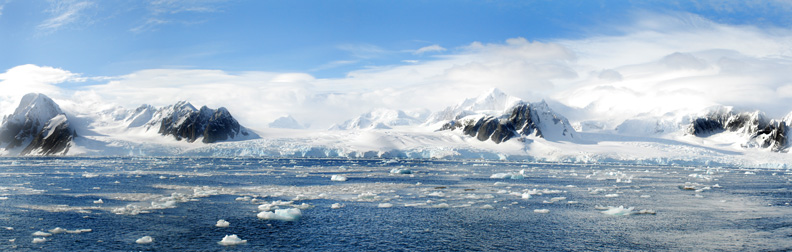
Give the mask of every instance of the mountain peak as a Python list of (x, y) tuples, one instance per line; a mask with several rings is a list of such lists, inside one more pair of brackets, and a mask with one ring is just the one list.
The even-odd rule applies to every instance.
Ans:
[(0, 127), (0, 144), (3, 144), (5, 149), (17, 150), (24, 146), (20, 153), (21, 155), (32, 154), (48, 155), (57, 154), (66, 154), (71, 144), (72, 139), (76, 136), (70, 126), (69, 120), (54, 101), (45, 95), (36, 93), (31, 93), (23, 96), (18, 107), (16, 108), (14, 113), (6, 117)]

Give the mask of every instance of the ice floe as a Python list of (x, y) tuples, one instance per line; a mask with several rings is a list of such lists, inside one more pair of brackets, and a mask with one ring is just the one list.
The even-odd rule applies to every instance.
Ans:
[(331, 181), (343, 182), (348, 180), (348, 178), (342, 175), (332, 175), (331, 177)]
[(148, 244), (153, 243), (154, 239), (150, 236), (144, 236), (134, 241), (138, 244)]
[(229, 227), (230, 225), (231, 224), (227, 221), (223, 219), (221, 219), (217, 221), (215, 225), (217, 227), (226, 228), (224, 227)]
[(268, 211), (264, 211), (257, 214), (258, 219), (269, 220), (292, 221), (298, 220), (302, 217), (302, 213), (300, 209), (294, 208), (290, 208), (288, 209), (277, 209), (273, 212)]
[(222, 240), (217, 243), (224, 246), (229, 246), (243, 244), (247, 242), (247, 240), (243, 240), (239, 238), (236, 234), (231, 234), (233, 235), (226, 235)]

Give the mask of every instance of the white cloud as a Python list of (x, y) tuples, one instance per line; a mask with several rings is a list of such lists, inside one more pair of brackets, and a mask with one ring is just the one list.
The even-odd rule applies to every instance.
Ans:
[(0, 74), (0, 115), (6, 115), (13, 112), (22, 96), (32, 92), (43, 93), (54, 98), (63, 98), (63, 90), (55, 85), (68, 81), (80, 81), (79, 75), (62, 69), (50, 67), (43, 67), (27, 64), (29, 65), (22, 65), (9, 69), (5, 72)]
[[(693, 111), (717, 104), (766, 110), (771, 116), (780, 116), (792, 110), (792, 75), (787, 74), (792, 67), (792, 31), (778, 28), (764, 29), (748, 26), (723, 25), (688, 14), (663, 15), (643, 13), (637, 16), (634, 25), (622, 27), (621, 35), (597, 36), (582, 39), (534, 42), (521, 38), (509, 39), (502, 43), (472, 43), (449, 54), (437, 54), (427, 60), (409, 62), (403, 65), (374, 67), (353, 71), (343, 78), (319, 79), (304, 73), (238, 72), (192, 69), (148, 69), (117, 77), (106, 84), (84, 87), (105, 99), (131, 108), (145, 102), (158, 106), (172, 104), (179, 100), (190, 100), (194, 105), (225, 106), (245, 125), (255, 128), (265, 128), (268, 123), (285, 114), (290, 114), (302, 122), (323, 129), (333, 123), (338, 123), (374, 108), (416, 109), (427, 108), (435, 111), (495, 87), (530, 101), (551, 98), (569, 106), (581, 108), (592, 113), (590, 118), (572, 118), (577, 119), (628, 118), (640, 115), (660, 115), (676, 111)], [(42, 89), (58, 92), (59, 88), (52, 84), (66, 79), (79, 80), (72, 74), (61, 70), (60, 75), (43, 73)], [(349, 45), (341, 47), (362, 58), (388, 52), (378, 47), (367, 45)]]
[(52, 14), (52, 16), (37, 26), (39, 30), (50, 32), (57, 30), (67, 25), (77, 22), (77, 21), (85, 18), (84, 15), (86, 10), (94, 6), (94, 3), (90, 1), (62, 0), (50, 0), (50, 7), (45, 11)]
[(414, 51), (413, 54), (418, 55), (419, 55), (430, 52), (442, 52), (447, 50), (447, 49), (439, 45), (435, 44), (433, 45), (432, 45), (420, 48)]
[(222, 10), (223, 3), (228, 2), (227, 0), (150, 0), (144, 3), (149, 13), (142, 19), (140, 24), (130, 29), (131, 32), (139, 33), (156, 30), (160, 25), (174, 24), (189, 25), (202, 23), (206, 21), (201, 16), (189, 15), (190, 16), (177, 15), (181, 13), (211, 13), (218, 12)]

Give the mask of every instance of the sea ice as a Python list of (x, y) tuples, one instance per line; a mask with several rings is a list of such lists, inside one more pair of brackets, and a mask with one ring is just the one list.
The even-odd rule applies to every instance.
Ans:
[(534, 209), (534, 213), (540, 213), (545, 214), (550, 212), (550, 210), (548, 209)]
[(608, 194), (604, 196), (607, 198), (612, 198), (619, 197), (619, 194)]
[(393, 206), (391, 203), (379, 203), (378, 206), (380, 208), (389, 208)]
[(215, 226), (217, 227), (226, 228), (224, 227), (229, 227), (230, 223), (229, 222), (224, 220), (225, 219), (221, 219), (217, 221)]
[(33, 236), (37, 236), (48, 237), (53, 235), (50, 233), (39, 231), (37, 231), (32, 234)]
[(344, 207), (344, 205), (339, 203), (335, 203), (331, 205), (331, 209), (339, 209), (343, 207)]
[(486, 204), (488, 205), (484, 205), (479, 208), (481, 209), (490, 210), (495, 209), (492, 205)]
[(150, 236), (144, 236), (134, 241), (138, 244), (149, 244), (153, 242), (154, 241), (152, 237)]
[(393, 168), (395, 169), (391, 169), (390, 172), (392, 174), (410, 174), (414, 173), (410, 170), (405, 168)]
[(497, 179), (522, 179), (524, 178), (523, 174), (503, 173), (496, 173), (492, 175), (491, 174), (490, 178)]
[(603, 214), (620, 216), (625, 215), (630, 215), (634, 209), (634, 207), (625, 208), (622, 206), (618, 206), (620, 207), (611, 207), (608, 209), (602, 212)]
[(32, 243), (42, 243), (47, 241), (47, 239), (45, 238), (34, 238), (32, 241)]
[(226, 235), (218, 244), (225, 246), (229, 246), (242, 244), (247, 242), (247, 240), (243, 240), (239, 238), (236, 234), (231, 234), (233, 235)]
[(340, 182), (347, 181), (348, 178), (342, 175), (332, 175), (331, 177), (331, 181), (336, 181)]
[(302, 217), (302, 213), (300, 209), (294, 208), (287, 209), (278, 209), (273, 212), (265, 211), (261, 212), (256, 216), (260, 219), (267, 220), (295, 221), (298, 220)]
[(98, 200), (92, 202), (95, 204), (103, 204), (104, 203), (102, 199), (98, 199)]
[(58, 234), (66, 232), (68, 230), (58, 227), (56, 227), (56, 228), (48, 230), (50, 232), (48, 233), (54, 234)]

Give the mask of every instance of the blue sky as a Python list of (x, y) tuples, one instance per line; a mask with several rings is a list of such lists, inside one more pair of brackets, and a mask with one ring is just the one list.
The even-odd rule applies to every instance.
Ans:
[(619, 33), (618, 27), (631, 19), (631, 13), (636, 10), (673, 11), (694, 13), (720, 23), (783, 27), (790, 25), (789, 5), (769, 3), (765, 1), (437, 1), (345, 1), (171, 0), (111, 1), (83, 0), (61, 1), (27, 0), (0, 0), (2, 11), (0, 18), (0, 69), (8, 69), (25, 63), (61, 68), (91, 76), (109, 76), (126, 74), (137, 70), (159, 68), (218, 69), (229, 71), (256, 71), (305, 72), (317, 77), (340, 77), (351, 71), (374, 66), (402, 64), (404, 60), (422, 60), (442, 51), (431, 51), (420, 54), (413, 53), (420, 48), (437, 44), (451, 53), (456, 48), (475, 42), (494, 43), (517, 37), (540, 41)]
[(320, 130), (376, 108), (436, 111), (496, 88), (528, 101), (548, 100), (574, 121), (605, 118), (615, 125), (635, 116), (664, 116), (682, 111), (695, 112), (714, 105), (734, 106), (745, 109), (761, 109), (776, 119), (792, 111), (792, 15), (792, 1), (632, 1), (628, 0), (552, 1), (312, 1), (218, 0), (0, 0), (0, 114), (9, 114), (26, 92), (46, 93), (67, 108), (103, 108), (97, 104), (133, 108), (143, 103), (162, 106), (186, 99), (197, 106), (226, 107), (244, 124), (261, 129), (280, 116), (289, 115)]

